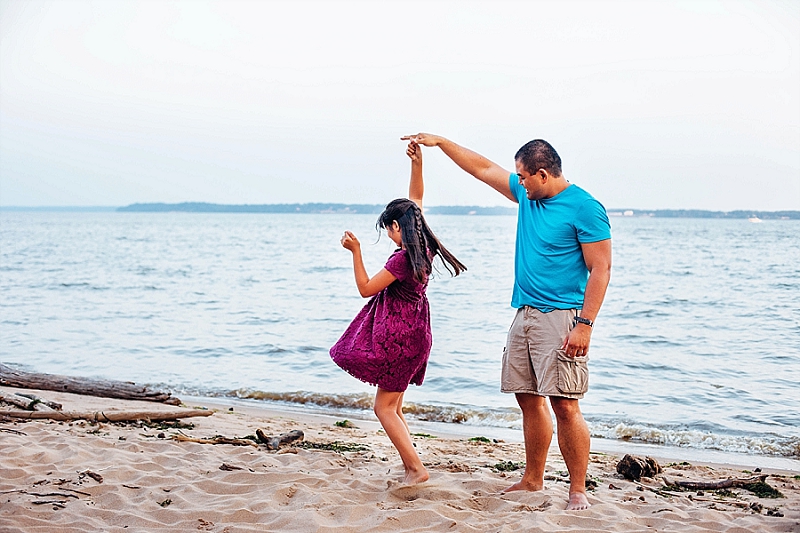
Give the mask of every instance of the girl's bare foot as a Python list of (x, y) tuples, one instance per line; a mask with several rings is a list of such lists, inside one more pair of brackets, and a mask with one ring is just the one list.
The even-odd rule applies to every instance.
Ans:
[(520, 481), (507, 488), (502, 491), (504, 493), (515, 491), (538, 491), (543, 489), (543, 484), (535, 484), (527, 482), (524, 480), (520, 480)]
[(429, 474), (426, 469), (422, 468), (424, 469), (417, 471), (406, 470), (406, 474), (402, 484), (406, 485), (412, 485), (421, 483), (425, 482), (429, 480)]
[(585, 492), (575, 492), (570, 494), (569, 501), (566, 510), (584, 510), (589, 508), (590, 504), (586, 495)]

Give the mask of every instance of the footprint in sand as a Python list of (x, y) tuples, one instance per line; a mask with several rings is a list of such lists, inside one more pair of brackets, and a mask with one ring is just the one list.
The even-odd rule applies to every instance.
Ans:
[(390, 495), (398, 499), (405, 501), (413, 501), (419, 499), (432, 500), (437, 501), (450, 499), (456, 497), (456, 493), (453, 490), (444, 488), (444, 486), (436, 482), (427, 481), (423, 483), (412, 485), (407, 485), (400, 482), (390, 480), (387, 483), (387, 489)]

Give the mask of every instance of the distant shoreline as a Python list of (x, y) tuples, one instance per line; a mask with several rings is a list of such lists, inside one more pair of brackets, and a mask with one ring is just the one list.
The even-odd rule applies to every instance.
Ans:
[[(385, 207), (381, 204), (302, 203), (286, 204), (219, 204), (200, 202), (184, 202), (182, 203), (136, 203), (121, 207), (107, 206), (84, 207), (76, 206), (0, 206), (0, 212), (109, 212), (154, 213), (180, 212), (191, 213), (257, 213), (332, 214), (379, 214)], [(689, 209), (652, 209), (608, 209), (609, 216), (614, 217), (689, 218), (748, 219), (753, 221), (768, 220), (800, 220), (800, 211), (789, 210), (777, 211), (744, 210), (724, 211)], [(516, 214), (516, 209), (512, 207), (458, 206), (426, 206), (426, 214), (493, 216), (511, 216)]]

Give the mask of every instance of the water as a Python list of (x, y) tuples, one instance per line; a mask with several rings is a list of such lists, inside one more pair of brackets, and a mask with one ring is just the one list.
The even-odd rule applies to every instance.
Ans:
[[(360, 236), (368, 273), (379, 271), (393, 246), (385, 236), (377, 242), (373, 215), (197, 214), (0, 212), (0, 360), (33, 371), (136, 381), (183, 394), (288, 402), (340, 412), (370, 408), (373, 389), (347, 375), (330, 361), (327, 351), (364, 303), (354, 285), (350, 254), (338, 245), (342, 231), (349, 228)], [(755, 225), (745, 220), (614, 218), (614, 262), (612, 282), (593, 335), (590, 366), (591, 389), (581, 404), (594, 437), (690, 448), (800, 458), (800, 222), (770, 221)], [(499, 367), (506, 332), (515, 312), (509, 306), (513, 268), (515, 217), (428, 216), (439, 237), (470, 269), (455, 279), (442, 274), (429, 284), (434, 342), (426, 383), (405, 394), (411, 415), (423, 420), (519, 429), (520, 415), (512, 396), (499, 393)]]

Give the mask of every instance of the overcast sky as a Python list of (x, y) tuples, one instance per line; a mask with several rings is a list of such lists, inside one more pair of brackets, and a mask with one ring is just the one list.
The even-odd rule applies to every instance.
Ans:
[[(140, 202), (292, 203), (299, 202), (383, 203), (406, 194), (409, 167), (400, 135), (425, 131), (445, 135), (512, 170), (515, 150), (533, 138), (547, 138), (561, 154), (565, 177), (592, 193), (609, 208), (800, 209), (800, 1), (676, 1), (430, 2), (102, 1), (0, 1), (0, 206), (114, 206)], [(505, 199), (461, 171), (437, 149), (425, 149), (427, 205), (508, 205)]]

